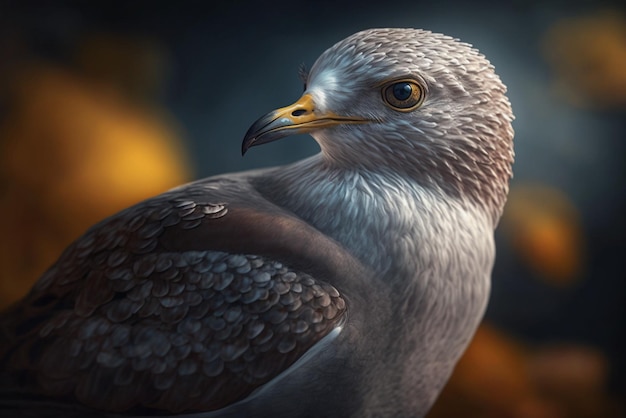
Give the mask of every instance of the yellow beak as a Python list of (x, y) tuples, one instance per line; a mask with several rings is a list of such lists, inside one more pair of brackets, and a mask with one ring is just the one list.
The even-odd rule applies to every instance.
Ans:
[(313, 98), (310, 94), (304, 94), (298, 101), (291, 105), (273, 111), (261, 117), (250, 127), (245, 136), (242, 145), (242, 156), (250, 147), (271, 142), (293, 134), (310, 132), (318, 129), (325, 128), (348, 123), (363, 123), (368, 121), (366, 119), (351, 117), (341, 116), (331, 112), (326, 112), (322, 113), (317, 111)]

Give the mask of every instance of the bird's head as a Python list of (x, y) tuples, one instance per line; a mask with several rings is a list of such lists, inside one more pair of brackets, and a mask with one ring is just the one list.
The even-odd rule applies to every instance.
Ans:
[(320, 145), (324, 158), (330, 165), (349, 168), (398, 172), (413, 177), (427, 187), (433, 187), (456, 196), (466, 196), (497, 207), (498, 213), (504, 203), (513, 160), (513, 130), (511, 124), (513, 118), (505, 87), (486, 58), (469, 45), (447, 36), (416, 29), (373, 29), (359, 32), (339, 42), (322, 54), (305, 77), (305, 92), (295, 104), (268, 113), (252, 125), (244, 139), (241, 151), (296, 133), (309, 132)]

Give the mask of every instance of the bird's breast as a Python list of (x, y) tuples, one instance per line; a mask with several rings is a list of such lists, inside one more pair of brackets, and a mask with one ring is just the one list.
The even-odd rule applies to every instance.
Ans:
[[(328, 173), (309, 166), (307, 171), (299, 170), (300, 176), (289, 176), (281, 185), (265, 181), (261, 192), (278, 205), (288, 210), (337, 242), (372, 272), (366, 280), (358, 277), (345, 281), (350, 286), (337, 289), (347, 295), (349, 321), (343, 334), (347, 339), (353, 331), (362, 344), (362, 334), (368, 334), (367, 344), (359, 345), (349, 357), (363, 363), (355, 365), (377, 377), (364, 386), (370, 385), (373, 393), (363, 406), (373, 410), (389, 401), (385, 397), (404, 392), (397, 386), (414, 387), (419, 394), (398, 401), (411, 410), (428, 406), (451, 372), (454, 364), (471, 338), (485, 308), (489, 290), (489, 278), (494, 257), (493, 232), (490, 215), (472, 202), (453, 198), (440, 191), (429, 189), (399, 175), (350, 171)], [(362, 293), (363, 289), (375, 296), (368, 304), (351, 304), (350, 296)]]

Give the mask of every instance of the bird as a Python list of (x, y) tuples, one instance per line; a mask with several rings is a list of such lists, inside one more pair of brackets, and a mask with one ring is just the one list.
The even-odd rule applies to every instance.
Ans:
[(429, 410), (475, 331), (486, 308), (495, 253), (494, 232), (506, 201), (514, 161), (512, 111), (505, 87), (489, 61), (471, 45), (442, 34), (411, 28), (373, 28), (354, 33), (326, 50), (303, 75), (304, 94), (293, 104), (267, 113), (251, 125), (242, 142), (242, 151), (299, 133), (309, 133), (319, 145), (320, 153), (287, 165), (213, 176), (186, 184), (135, 205), (96, 224), (70, 246), (24, 298), (0, 315), (1, 411), (54, 410), (102, 416), (190, 415), (196, 417), (423, 417)]

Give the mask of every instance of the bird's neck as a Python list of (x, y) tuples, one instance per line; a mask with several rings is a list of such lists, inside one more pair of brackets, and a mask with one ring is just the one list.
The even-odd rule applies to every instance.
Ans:
[[(493, 232), (491, 216), (472, 200), (452, 197), (441, 190), (427, 187), (408, 177), (390, 172), (339, 168), (329, 165), (320, 154), (294, 164), (273, 169), (257, 179), (255, 185), (268, 199), (292, 212), (302, 219), (341, 244), (366, 265), (376, 269), (381, 274), (396, 274), (398, 268), (411, 268), (415, 261), (428, 255), (434, 257), (464, 243), (457, 235), (469, 230), (471, 239), (487, 236), (491, 240)], [(462, 251), (474, 252), (476, 243), (470, 241)], [(431, 263), (422, 258), (421, 262)]]
[(405, 191), (399, 192), (399, 184), (394, 184), (390, 177), (387, 185), (384, 178), (368, 171), (357, 169), (351, 170), (330, 166), (320, 155), (274, 170), (256, 185), (264, 195), (278, 205), (287, 209), (319, 230), (341, 244), (360, 260), (380, 268), (390, 261), (377, 258), (387, 250), (385, 243), (395, 229), (402, 229), (405, 216), (401, 214), (410, 208), (410, 204), (415, 198)]
[[(348, 132), (336, 133), (331, 137), (329, 132), (315, 132), (315, 138), (322, 150), (319, 160), (336, 171), (365, 173), (369, 174), (385, 172), (383, 177), (395, 176), (438, 194), (445, 194), (451, 198), (470, 200), (490, 215), (492, 226), (496, 226), (502, 212), (508, 192), (508, 182), (512, 175), (513, 150), (511, 140), (513, 133), (509, 124), (500, 126), (496, 122), (495, 126), (484, 126), (466, 133), (472, 126), (463, 126), (448, 129), (446, 141), (432, 133), (422, 133), (418, 140), (411, 135), (418, 135), (408, 128), (392, 136), (381, 138), (362, 130), (352, 130)], [(489, 140), (494, 137), (502, 139), (497, 141)]]
[(395, 385), (407, 385), (422, 393), (414, 399), (403, 399), (398, 402), (410, 404), (418, 401), (417, 409), (427, 407), (444, 384), (454, 365), (471, 338), (483, 314), (489, 293), (491, 268), (494, 260), (492, 217), (470, 199), (463, 201), (420, 185), (415, 180), (390, 173), (335, 169), (325, 164), (323, 158), (315, 157), (290, 166), (273, 169), (268, 176), (262, 175), (256, 181), (257, 188), (271, 200), (289, 210), (341, 244), (373, 271), (376, 278), (384, 282), (383, 287), (389, 289), (390, 323), (395, 325), (381, 331), (383, 348), (373, 349), (388, 354), (384, 341), (397, 343), (405, 350), (383, 364), (376, 378), (389, 377), (390, 392)]

